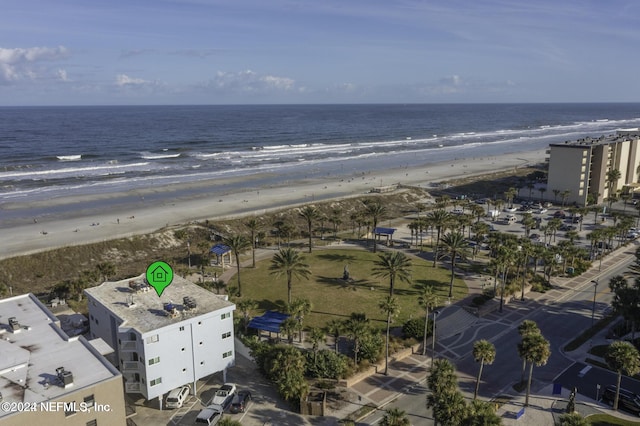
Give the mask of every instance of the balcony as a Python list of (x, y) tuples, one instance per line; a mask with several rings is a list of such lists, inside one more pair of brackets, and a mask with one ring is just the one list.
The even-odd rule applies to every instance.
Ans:
[(127, 361), (123, 362), (123, 372), (137, 372), (140, 370), (140, 366), (138, 362), (134, 361)]
[(142, 389), (141, 383), (137, 382), (125, 382), (125, 392), (128, 393), (140, 393)]
[(120, 350), (123, 351), (136, 351), (137, 349), (137, 341), (122, 341), (121, 343)]

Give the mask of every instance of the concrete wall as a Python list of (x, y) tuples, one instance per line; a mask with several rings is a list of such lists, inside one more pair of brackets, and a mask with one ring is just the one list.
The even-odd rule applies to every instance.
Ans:
[(567, 201), (568, 204), (577, 203), (583, 205), (586, 201), (587, 192), (589, 177), (589, 163), (591, 148), (590, 146), (578, 146), (574, 145), (560, 146), (550, 146), (550, 157), (547, 190), (544, 195), (548, 199), (554, 199), (553, 190), (556, 189), (562, 192), (566, 190), (570, 191)]

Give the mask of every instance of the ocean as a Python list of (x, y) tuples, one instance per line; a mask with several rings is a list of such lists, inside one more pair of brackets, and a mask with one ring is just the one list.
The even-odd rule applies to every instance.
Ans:
[[(552, 143), (612, 133), (617, 129), (640, 127), (640, 104), (439, 104), (216, 106), (103, 106), (81, 107), (1, 107), (0, 115), (0, 211), (14, 203), (27, 203), (87, 194), (104, 194), (226, 177), (264, 175), (267, 185), (298, 179), (352, 174), (395, 167), (426, 165), (450, 159), (479, 157), (541, 149)], [(4, 209), (5, 218), (12, 213)]]

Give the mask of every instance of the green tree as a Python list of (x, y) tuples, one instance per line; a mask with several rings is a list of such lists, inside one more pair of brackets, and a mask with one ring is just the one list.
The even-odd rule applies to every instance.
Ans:
[(249, 323), (251, 319), (251, 315), (254, 310), (258, 308), (258, 303), (252, 299), (246, 299), (239, 301), (236, 305), (238, 310), (242, 315), (243, 321), (243, 325), (244, 333), (247, 333)]
[(609, 284), (610, 290), (615, 294), (611, 304), (615, 312), (623, 316), (626, 321), (631, 324), (632, 336), (632, 342), (635, 338), (636, 325), (640, 317), (640, 282), (637, 278), (634, 282), (634, 285), (630, 286), (627, 280), (624, 276), (619, 275), (611, 278)]
[(369, 321), (364, 313), (351, 313), (350, 318), (345, 321), (344, 325), (344, 329), (353, 343), (354, 362), (357, 367), (358, 364), (358, 357), (360, 350), (360, 345), (362, 340), (369, 331)]
[[(531, 320), (523, 320), (521, 324), (518, 327), (518, 332), (523, 339), (526, 335), (534, 334), (539, 334), (540, 332), (536, 322)], [(521, 379), (520, 383), (524, 385), (525, 378), (526, 366), (527, 362), (525, 358), (522, 357), (523, 361), (521, 373)]]
[(459, 426), (465, 417), (466, 413), (466, 405), (463, 397), (457, 387), (457, 377), (453, 365), (447, 359), (437, 359), (434, 364), (427, 379), (428, 386), (431, 392), (427, 397), (427, 408), (432, 408), (433, 416), (436, 423), (445, 426)]
[(533, 369), (534, 365), (539, 366), (545, 365), (551, 353), (550, 348), (550, 343), (540, 334), (530, 334), (523, 337), (522, 341), (518, 345), (518, 350), (520, 357), (526, 360), (530, 365), (524, 406), (528, 406)]
[(465, 417), (460, 426), (498, 426), (502, 425), (502, 421), (495, 411), (495, 406), (491, 403), (474, 399), (467, 407), (467, 409)]
[(305, 206), (299, 211), (299, 215), (305, 220), (307, 224), (308, 240), (309, 253), (312, 253), (312, 248), (313, 222), (320, 218), (320, 212), (313, 206)]
[(420, 287), (420, 291), (419, 295), (418, 300), (419, 305), (425, 310), (424, 331), (423, 337), (422, 356), (426, 355), (427, 340), (430, 308), (431, 310), (436, 306), (438, 302), (438, 298), (434, 291), (433, 286), (425, 284)]
[(384, 375), (388, 375), (388, 360), (389, 356), (390, 336), (390, 327), (392, 319), (399, 311), (399, 305), (397, 299), (391, 296), (387, 296), (384, 300), (380, 301), (379, 306), (382, 312), (386, 314), (387, 317), (386, 322), (386, 330), (385, 353), (385, 366)]
[(284, 274), (287, 279), (287, 284), (288, 304), (291, 304), (292, 298), (292, 281), (293, 277), (308, 279), (311, 273), (308, 264), (304, 263), (304, 258), (296, 251), (289, 247), (288, 248), (279, 250), (273, 257), (269, 268), (270, 272), (278, 277)]
[(386, 209), (381, 203), (377, 201), (375, 202), (371, 202), (366, 205), (366, 213), (370, 218), (372, 222), (373, 232), (373, 252), (375, 253), (377, 250), (377, 244), (375, 236), (375, 230), (378, 226), (378, 222), (385, 217), (387, 213)]
[(232, 418), (226, 417), (224, 417), (220, 419), (220, 420), (217, 424), (217, 426), (242, 426), (242, 425), (239, 421), (231, 419)]
[(617, 185), (618, 180), (620, 179), (622, 175), (619, 169), (611, 169), (606, 172), (606, 178), (609, 195), (608, 193), (608, 198), (615, 198), (615, 192)]
[(307, 337), (307, 342), (311, 343), (313, 353), (314, 363), (315, 365), (317, 362), (317, 355), (319, 348), (319, 346), (325, 342), (326, 336), (323, 330), (314, 326), (310, 331), (309, 335)]
[(441, 234), (444, 228), (448, 225), (451, 220), (451, 214), (443, 209), (439, 209), (428, 214), (427, 217), (428, 222), (436, 229), (437, 234), (435, 243), (434, 248), (434, 260), (433, 265), (434, 269), (437, 266), (438, 252), (440, 241)]
[(250, 236), (252, 252), (252, 268), (256, 268), (256, 261), (255, 254), (257, 241), (256, 240), (257, 233), (260, 231), (261, 226), (258, 220), (254, 218), (252, 218), (243, 223), (248, 228), (250, 232)]
[(305, 298), (301, 299), (296, 299), (288, 306), (288, 310), (295, 320), (296, 320), (299, 337), (299, 342), (302, 343), (303, 325), (304, 317), (310, 313), (311, 309), (311, 304), (309, 300)]
[(622, 373), (625, 372), (630, 376), (637, 374), (640, 370), (640, 355), (637, 349), (631, 343), (624, 341), (616, 341), (610, 345), (605, 354), (605, 361), (610, 368), (617, 372), (616, 394), (614, 400), (613, 409), (618, 410), (619, 395), (619, 391), (621, 384)]
[(483, 367), (485, 364), (490, 365), (494, 362), (496, 354), (496, 350), (494, 345), (490, 342), (485, 339), (474, 342), (473, 349), (472, 353), (475, 361), (480, 363), (480, 366), (476, 383), (473, 400), (477, 399), (479, 388)]
[(394, 287), (397, 280), (409, 282), (411, 275), (411, 260), (402, 252), (396, 251), (394, 250), (380, 254), (378, 260), (374, 261), (374, 265), (372, 275), (384, 278), (389, 278), (390, 286), (389, 295), (394, 296)]
[(239, 255), (251, 247), (251, 243), (246, 236), (242, 235), (234, 235), (223, 239), (223, 244), (227, 245), (233, 253), (235, 259), (237, 270), (237, 296), (240, 297), (242, 293), (241, 286), (241, 282), (240, 271), (241, 267), (240, 262)]
[(462, 260), (466, 260), (468, 256), (468, 244), (463, 234), (459, 232), (449, 232), (442, 239), (442, 244), (444, 253), (450, 256), (451, 274), (449, 290), (449, 298), (453, 297), (453, 286), (455, 275), (456, 260), (459, 256)]
[(296, 348), (291, 346), (281, 345), (275, 352), (274, 356), (265, 362), (265, 369), (267, 376), (276, 386), (280, 395), (286, 400), (291, 401), (298, 401), (303, 397), (307, 395), (309, 387), (304, 375), (306, 368), (306, 360), (303, 354)]
[(382, 426), (409, 426), (411, 425), (410, 421), (405, 412), (397, 408), (387, 409), (384, 416), (378, 425)]
[(336, 353), (339, 353), (339, 339), (342, 332), (344, 328), (344, 323), (337, 319), (332, 319), (326, 324), (328, 334), (332, 336), (334, 340), (334, 348)]

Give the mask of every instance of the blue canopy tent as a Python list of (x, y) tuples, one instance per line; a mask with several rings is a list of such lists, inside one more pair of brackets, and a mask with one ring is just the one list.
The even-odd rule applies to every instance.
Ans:
[(253, 318), (249, 323), (248, 327), (263, 331), (273, 332), (279, 334), (281, 324), (291, 315), (273, 311), (266, 311), (262, 316)]
[(389, 245), (390, 238), (392, 242), (392, 239), (393, 235), (396, 230), (396, 228), (375, 227), (373, 232), (374, 234), (374, 240), (376, 241), (378, 240), (380, 236), (386, 236), (387, 238), (387, 245)]
[(221, 265), (224, 270), (225, 264), (225, 255), (227, 259), (227, 263), (230, 267), (231, 263), (231, 248), (224, 244), (217, 244), (210, 248), (210, 253), (214, 254), (216, 257), (215, 265), (211, 265), (213, 266), (217, 265)]

